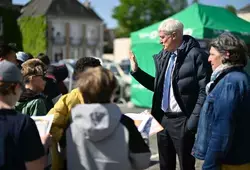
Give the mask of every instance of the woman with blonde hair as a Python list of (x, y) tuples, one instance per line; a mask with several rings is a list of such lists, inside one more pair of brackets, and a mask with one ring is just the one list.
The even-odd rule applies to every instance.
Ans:
[(97, 67), (95, 68), (90, 68), (81, 74), (78, 81), (78, 87), (83, 96), (84, 102), (86, 104), (81, 104), (72, 109), (71, 116), (72, 121), (67, 131), (67, 164), (69, 170), (79, 170), (83, 169), (88, 170), (117, 170), (144, 169), (148, 167), (150, 162), (150, 153), (149, 148), (144, 141), (134, 124), (133, 120), (122, 114), (119, 108), (116, 104), (111, 103), (113, 95), (117, 86), (117, 82), (115, 77), (111, 71), (101, 67)]

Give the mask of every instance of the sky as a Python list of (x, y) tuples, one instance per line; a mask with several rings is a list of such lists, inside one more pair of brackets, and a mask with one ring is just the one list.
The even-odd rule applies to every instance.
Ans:
[[(107, 25), (108, 28), (114, 28), (117, 26), (117, 22), (112, 17), (113, 8), (119, 5), (119, 0), (90, 0), (92, 8), (96, 11), (98, 15), (102, 18)], [(236, 7), (236, 9), (239, 9), (243, 7), (249, 3), (249, 0), (200, 0), (199, 2), (203, 4), (221, 6), (232, 5)], [(14, 4), (24, 4), (28, 2), (30, 0), (12, 0)], [(191, 1), (193, 0), (188, 0), (189, 3), (193, 2)], [(82, 2), (85, 0), (79, 0)]]

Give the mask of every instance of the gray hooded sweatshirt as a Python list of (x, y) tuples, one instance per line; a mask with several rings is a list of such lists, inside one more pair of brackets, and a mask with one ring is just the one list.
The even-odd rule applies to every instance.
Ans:
[(149, 166), (151, 154), (149, 148), (145, 143), (133, 122), (133, 120), (122, 114), (119, 108), (114, 104), (81, 104), (72, 109), (72, 121), (67, 131), (67, 161), (68, 170), (121, 170), (144, 169)]

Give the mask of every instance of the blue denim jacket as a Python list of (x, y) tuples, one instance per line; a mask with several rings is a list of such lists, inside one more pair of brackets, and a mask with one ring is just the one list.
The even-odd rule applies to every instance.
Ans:
[(209, 94), (208, 94), (201, 110), (198, 128), (197, 137), (191, 154), (198, 159), (204, 160), (203, 170), (215, 170), (219, 169), (221, 164), (239, 165), (250, 162), (250, 132), (249, 134), (250, 126), (250, 77), (243, 70), (238, 68), (229, 70), (227, 74), (220, 80)]

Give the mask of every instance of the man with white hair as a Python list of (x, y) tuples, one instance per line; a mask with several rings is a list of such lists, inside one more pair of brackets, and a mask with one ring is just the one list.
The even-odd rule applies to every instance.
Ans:
[(152, 114), (161, 124), (165, 129), (157, 134), (158, 148), (160, 160), (160, 170), (176, 170), (176, 153), (178, 156), (181, 170), (195, 170), (195, 160), (191, 155), (191, 150), (194, 144), (195, 134), (199, 118), (200, 110), (206, 97), (205, 88), (206, 84), (209, 82), (211, 71), (210, 65), (208, 63), (208, 56), (200, 47), (198, 42), (193, 37), (186, 35), (183, 36), (183, 25), (180, 21), (173, 19), (168, 19), (161, 23), (158, 30), (159, 32), (160, 42), (163, 46), (163, 49), (157, 54), (153, 56), (156, 67), (156, 73), (154, 78), (139, 68), (135, 55), (131, 52), (130, 56), (131, 68), (131, 74), (135, 79), (148, 89), (154, 92), (152, 106)]

